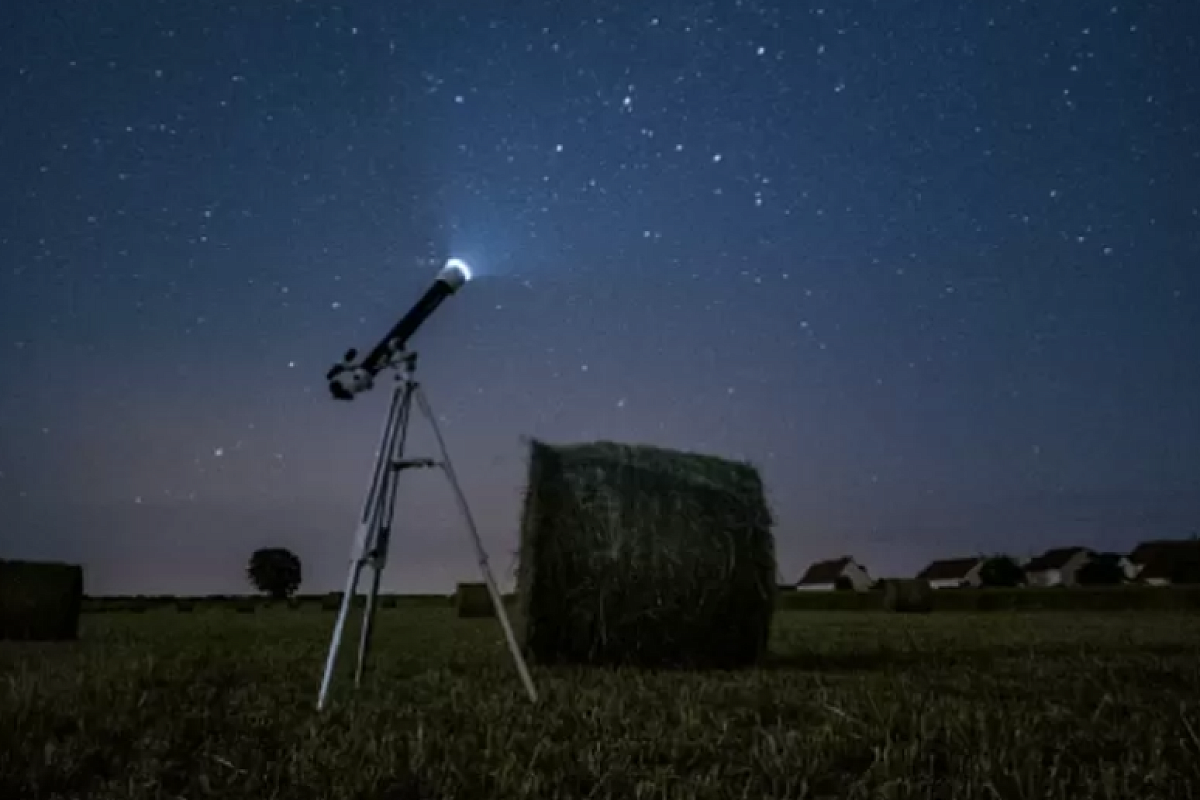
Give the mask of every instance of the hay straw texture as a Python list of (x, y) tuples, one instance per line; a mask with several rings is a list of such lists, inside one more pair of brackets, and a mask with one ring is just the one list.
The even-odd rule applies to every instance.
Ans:
[(758, 472), (750, 465), (710, 456), (605, 442), (560, 447), (532, 441), (518, 565), (518, 606), (524, 621), (522, 635), (529, 658), (541, 663), (574, 663), (663, 667), (736, 667), (755, 663), (766, 651), (776, 595), (775, 552), (771, 518)]
[(933, 609), (933, 590), (927, 581), (916, 579), (900, 579), (898, 580), (887, 580), (884, 585), (884, 608), (889, 611), (904, 613), (930, 613)]
[(458, 583), (455, 595), (455, 605), (458, 617), (465, 618), (474, 618), (495, 617), (495, 611), (487, 587), (485, 583)]
[(77, 639), (83, 599), (83, 572), (80, 566), (63, 564), (14, 561), (0, 561), (0, 640), (61, 641)]

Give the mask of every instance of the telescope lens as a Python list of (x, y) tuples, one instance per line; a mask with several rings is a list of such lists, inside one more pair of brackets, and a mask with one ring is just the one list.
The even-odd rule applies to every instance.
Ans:
[(456, 270), (462, 275), (463, 283), (472, 279), (472, 272), (468, 264), (460, 259), (452, 258), (446, 262), (446, 269), (451, 270)]

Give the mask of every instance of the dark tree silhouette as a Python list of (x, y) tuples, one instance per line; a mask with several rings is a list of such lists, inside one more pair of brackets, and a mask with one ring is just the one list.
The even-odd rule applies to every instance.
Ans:
[(994, 588), (1009, 588), (1024, 585), (1027, 580), (1023, 569), (1013, 558), (1003, 555), (998, 555), (986, 559), (980, 570), (980, 579), (983, 586)]
[(1177, 559), (1170, 572), (1170, 579), (1173, 584), (1193, 585), (1200, 584), (1200, 556), (1194, 553), (1188, 553)]
[(1119, 585), (1126, 581), (1126, 575), (1121, 563), (1121, 555), (1116, 553), (1101, 553), (1095, 555), (1092, 559), (1079, 568), (1076, 574), (1076, 580), (1078, 584), (1088, 586)]
[(835, 579), (834, 588), (838, 591), (854, 591), (855, 587), (852, 581), (848, 576), (843, 575), (838, 577)]
[(284, 600), (296, 593), (302, 581), (302, 568), (300, 559), (292, 552), (283, 548), (262, 548), (252, 554), (247, 571), (247, 576), (252, 585), (258, 590), (268, 594), (273, 600)]

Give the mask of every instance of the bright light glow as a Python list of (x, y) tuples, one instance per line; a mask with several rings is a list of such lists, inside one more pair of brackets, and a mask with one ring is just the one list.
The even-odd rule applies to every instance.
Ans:
[(470, 281), (472, 278), (472, 271), (468, 264), (460, 259), (452, 258), (447, 261), (445, 265), (447, 269), (456, 269), (462, 274), (464, 281)]

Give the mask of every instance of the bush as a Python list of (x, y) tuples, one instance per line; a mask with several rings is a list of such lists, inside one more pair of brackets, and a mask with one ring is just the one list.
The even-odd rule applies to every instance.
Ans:
[(1004, 588), (1018, 587), (1026, 583), (1026, 577), (1023, 569), (1012, 557), (1000, 555), (986, 559), (980, 569), (979, 575), (983, 585), (987, 587)]
[(1102, 553), (1095, 556), (1080, 567), (1076, 573), (1076, 581), (1082, 586), (1113, 586), (1123, 584), (1126, 580), (1125, 571), (1121, 564), (1121, 555), (1113, 553)]
[(16, 561), (0, 561), (0, 640), (49, 641), (74, 640), (78, 638), (79, 620), (83, 603), (83, 572), (81, 566), (64, 564)]
[(755, 663), (765, 652), (776, 599), (774, 541), (760, 477), (754, 467), (714, 457), (609, 443), (556, 447), (532, 441), (528, 482), (522, 520), (518, 584), (525, 647), (536, 661), (655, 666), (737, 666)]
[(883, 589), (883, 607), (889, 611), (901, 613), (930, 613), (933, 609), (933, 590), (927, 581), (914, 579), (886, 580)]

